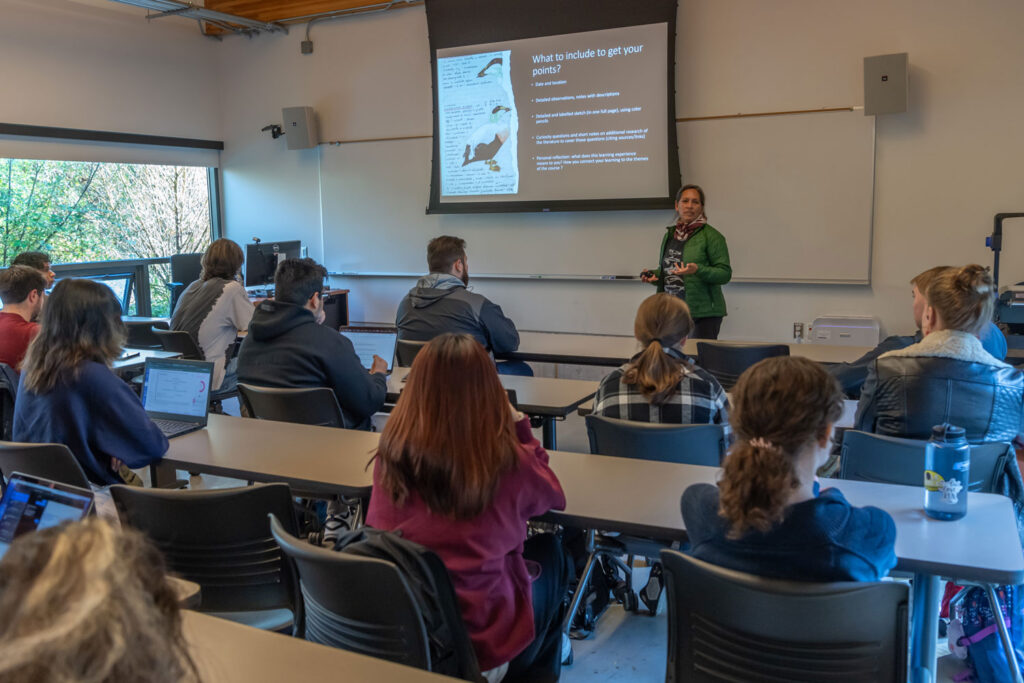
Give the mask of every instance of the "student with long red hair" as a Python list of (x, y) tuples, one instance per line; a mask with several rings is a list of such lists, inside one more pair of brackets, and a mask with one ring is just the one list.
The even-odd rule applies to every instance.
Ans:
[(527, 539), (527, 521), (552, 509), (564, 509), (566, 496), (548, 464), (548, 455), (533, 435), (527, 418), (510, 405), (492, 361), (483, 347), (469, 335), (445, 334), (435, 338), (418, 353), (400, 398), (382, 434), (374, 462), (374, 484), (366, 523), (380, 529), (401, 531), (403, 537), (437, 552), (451, 575), (461, 614), (487, 680), (557, 681), (560, 673), (562, 600), (567, 590), (569, 565), (559, 540), (551, 534), (538, 534)]

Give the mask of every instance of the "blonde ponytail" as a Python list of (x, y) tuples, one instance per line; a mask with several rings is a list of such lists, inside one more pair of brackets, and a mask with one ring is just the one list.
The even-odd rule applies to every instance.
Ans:
[(659, 405), (671, 398), (688, 368), (685, 362), (669, 354), (666, 349), (677, 345), (692, 332), (693, 322), (686, 303), (676, 297), (666, 293), (659, 293), (646, 298), (638, 308), (634, 328), (635, 336), (645, 346), (640, 355), (626, 367), (622, 381), (626, 384), (637, 385), (641, 394), (652, 404)]

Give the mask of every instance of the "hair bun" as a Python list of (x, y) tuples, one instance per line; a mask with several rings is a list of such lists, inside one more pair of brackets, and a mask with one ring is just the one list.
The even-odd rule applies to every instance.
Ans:
[(991, 276), (987, 268), (977, 264), (969, 264), (959, 269), (956, 273), (954, 280), (957, 287), (967, 292), (973, 292), (983, 295), (987, 295), (994, 292), (994, 284)]

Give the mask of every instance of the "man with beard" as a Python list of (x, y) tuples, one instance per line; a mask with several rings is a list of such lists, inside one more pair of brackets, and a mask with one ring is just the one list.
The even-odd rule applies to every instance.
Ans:
[[(428, 275), (420, 279), (399, 305), (396, 320), (399, 339), (413, 341), (428, 341), (444, 333), (468, 333), (495, 355), (518, 350), (519, 337), (513, 322), (503, 314), (501, 308), (483, 296), (468, 290), (469, 276), (465, 240), (452, 236), (439, 236), (429, 242), (427, 252)], [(529, 366), (520, 361), (497, 363), (498, 373), (533, 375)]]

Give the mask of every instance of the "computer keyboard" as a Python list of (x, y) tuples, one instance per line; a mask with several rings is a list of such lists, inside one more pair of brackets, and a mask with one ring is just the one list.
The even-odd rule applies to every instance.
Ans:
[(153, 419), (153, 421), (164, 434), (169, 437), (181, 433), (195, 429), (195, 424), (172, 420), (162, 419)]

